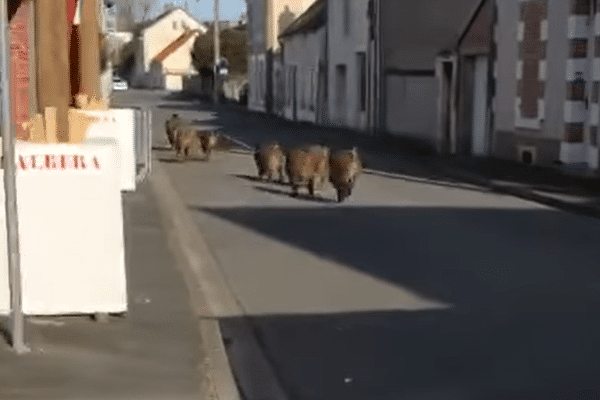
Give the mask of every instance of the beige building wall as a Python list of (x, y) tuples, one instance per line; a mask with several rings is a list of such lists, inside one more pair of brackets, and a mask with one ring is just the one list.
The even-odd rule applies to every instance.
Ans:
[(207, 29), (181, 10), (177, 10), (163, 18), (155, 24), (145, 29), (143, 33), (144, 53), (143, 57), (145, 72), (149, 71), (151, 60), (166, 47), (184, 33), (186, 28), (193, 29), (197, 29), (204, 33)]
[(266, 20), (267, 25), (265, 29), (267, 33), (266, 38), (267, 49), (270, 49), (275, 51), (279, 49), (278, 36), (280, 32), (280, 27), (279, 20), (288, 11), (294, 14), (293, 18), (295, 19), (307, 10), (316, 0), (267, 0), (267, 9), (268, 16)]
[(278, 37), (280, 32), (280, 21), (289, 23), (306, 11), (316, 0), (247, 0), (247, 7), (249, 22), (249, 57), (248, 64), (249, 92), (248, 109), (253, 111), (262, 112), (267, 112), (267, 96), (269, 96), (269, 85), (273, 72), (268, 64), (267, 52), (276, 52), (280, 49)]
[(195, 74), (198, 72), (193, 67), (191, 54), (195, 40), (198, 34), (191, 38), (182, 46), (164, 60), (163, 65), (165, 72), (170, 73)]

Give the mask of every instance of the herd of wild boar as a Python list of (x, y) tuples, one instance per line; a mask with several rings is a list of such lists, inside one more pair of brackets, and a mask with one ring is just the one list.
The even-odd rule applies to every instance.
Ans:
[(183, 119), (177, 114), (173, 114), (171, 118), (166, 121), (166, 133), (171, 146), (176, 150), (176, 154), (179, 159), (181, 156), (187, 157), (193, 153), (197, 153), (201, 149), (204, 156), (205, 160), (209, 160), (210, 156), (218, 141), (218, 134), (212, 130), (206, 129), (193, 124), (190, 120)]
[[(363, 167), (361, 159), (356, 148), (334, 151), (324, 145), (309, 145), (285, 148), (278, 142), (271, 141), (256, 145), (254, 157), (260, 180), (266, 177), (270, 182), (278, 181), (284, 184), (286, 174), (292, 189), (292, 195), (297, 197), (300, 188), (306, 188), (311, 196), (315, 196), (315, 191), (323, 191), (328, 180), (337, 191), (337, 202), (342, 202), (350, 196)], [(189, 121), (180, 118), (177, 114), (173, 114), (171, 118), (166, 121), (166, 132), (170, 143), (177, 153), (177, 157), (186, 157), (194, 151), (201, 149), (207, 161), (218, 140), (218, 134), (211, 130), (196, 126)]]

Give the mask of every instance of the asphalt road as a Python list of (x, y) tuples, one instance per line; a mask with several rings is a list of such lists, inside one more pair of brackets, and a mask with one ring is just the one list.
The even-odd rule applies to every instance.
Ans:
[[(352, 197), (341, 205), (334, 203), (334, 191), (329, 187), (317, 201), (306, 198), (291, 198), (288, 186), (255, 182), (251, 156), (238, 151), (220, 151), (211, 162), (172, 163), (173, 152), (161, 151), (165, 166), (183, 200), (195, 211), (196, 221), (240, 305), (240, 314), (221, 315), (221, 325), (234, 360), (244, 338), (237, 337), (242, 321), (249, 319), (264, 350), (290, 399), (446, 399), (600, 399), (600, 322), (599, 221), (562, 212), (512, 197), (441, 184), (411, 181), (394, 175), (369, 174), (362, 176)], [(321, 129), (307, 125), (296, 126), (241, 111), (212, 112), (199, 104), (166, 100), (164, 94), (131, 91), (117, 95), (120, 102), (154, 107), (154, 144), (164, 145), (164, 120), (173, 110), (216, 126), (251, 146), (262, 137), (290, 143), (317, 140)], [(411, 172), (411, 157), (393, 159), (393, 154), (369, 153), (371, 168), (385, 170), (395, 167)], [(254, 367), (249, 363), (233, 365), (239, 375)]]

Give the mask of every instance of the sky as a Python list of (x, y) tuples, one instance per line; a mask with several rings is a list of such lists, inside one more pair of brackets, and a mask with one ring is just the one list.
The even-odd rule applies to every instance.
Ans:
[[(246, 9), (246, 4), (245, 0), (219, 0), (220, 7), (219, 18), (223, 20), (237, 20)], [(189, 11), (196, 19), (203, 20), (210, 20), (214, 19), (214, 0), (187, 0)], [(172, 3), (179, 7), (184, 8), (185, 0), (158, 0), (158, 4), (155, 8), (154, 15), (157, 15), (163, 11), (165, 3)]]

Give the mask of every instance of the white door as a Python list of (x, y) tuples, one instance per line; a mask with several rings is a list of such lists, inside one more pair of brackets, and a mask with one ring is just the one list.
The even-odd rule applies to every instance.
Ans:
[(475, 61), (473, 97), (473, 105), (472, 128), (471, 136), (472, 146), (472, 155), (477, 156), (488, 156), (487, 113), (487, 86), (488, 64), (486, 56), (478, 56)]

